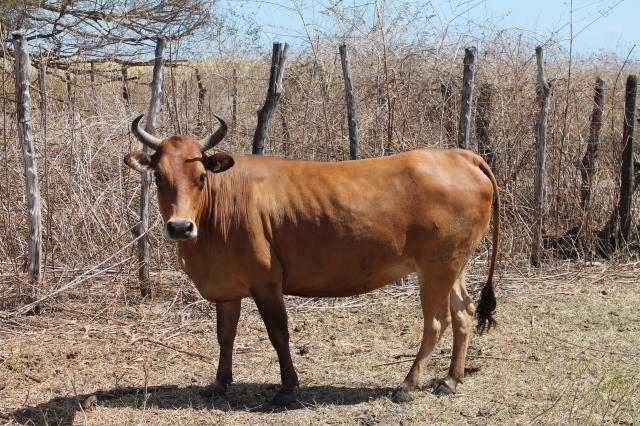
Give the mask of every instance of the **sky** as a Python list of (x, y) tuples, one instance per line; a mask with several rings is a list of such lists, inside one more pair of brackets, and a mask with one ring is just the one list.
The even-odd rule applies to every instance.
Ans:
[(573, 20), (573, 49), (579, 53), (587, 54), (602, 50), (626, 54), (636, 43), (640, 42), (640, 0), (573, 0), (573, 15), (571, 1), (543, 0), (506, 0), (488, 0), (468, 13), (476, 18), (485, 18), (498, 17), (497, 22), (506, 28), (513, 27), (528, 30), (546, 37), (558, 32), (559, 38), (565, 40), (565, 46), (571, 38), (571, 30), (569, 22)]
[[(543, 43), (550, 38), (558, 39), (567, 52), (573, 35), (572, 51), (577, 55), (588, 55), (604, 51), (624, 57), (632, 50), (632, 58), (640, 58), (640, 46), (632, 49), (635, 44), (640, 42), (640, 0), (430, 0), (385, 0), (389, 6), (410, 3), (424, 8), (430, 22), (444, 28), (448, 22), (464, 26), (468, 22), (488, 26), (492, 31), (507, 30), (513, 33), (521, 33)], [(326, 27), (327, 21), (322, 11), (334, 5), (341, 7), (366, 4), (385, 3), (384, 0), (296, 0), (227, 0), (231, 4), (237, 6), (254, 17), (261, 29), (261, 36), (264, 42), (277, 41), (287, 42), (295, 46), (301, 44), (306, 26)]]

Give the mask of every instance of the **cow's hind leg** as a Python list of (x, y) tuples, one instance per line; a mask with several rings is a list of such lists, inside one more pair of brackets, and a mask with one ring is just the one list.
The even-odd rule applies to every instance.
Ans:
[(415, 389), (419, 380), (427, 358), (434, 348), (450, 321), (449, 308), (447, 301), (449, 293), (458, 274), (459, 269), (450, 264), (446, 264), (434, 271), (424, 268), (418, 267), (417, 271), (420, 284), (420, 297), (424, 323), (422, 341), (415, 360), (403, 383), (394, 390), (392, 397), (393, 402), (406, 402), (413, 399), (409, 392)]
[(217, 337), (220, 348), (219, 362), (215, 381), (212, 386), (212, 393), (217, 396), (225, 394), (228, 384), (232, 383), (232, 361), (233, 345), (237, 331), (237, 327), (241, 309), (241, 299), (230, 301), (216, 302), (216, 319)]
[(456, 392), (456, 386), (460, 383), (464, 376), (468, 344), (472, 328), (472, 321), (475, 309), (472, 301), (467, 292), (465, 280), (465, 273), (463, 272), (457, 280), (450, 294), (449, 302), (452, 321), (453, 341), (453, 346), (450, 367), (447, 377), (438, 384), (435, 390), (435, 394), (452, 394)]
[(286, 311), (281, 287), (273, 285), (252, 289), (252, 295), (261, 316), (265, 324), (271, 342), (277, 353), (280, 367), (282, 385), (282, 389), (274, 398), (271, 403), (275, 405), (287, 405), (295, 400), (295, 392), (299, 385), (297, 375), (294, 368), (290, 352), (289, 343), (289, 336)]

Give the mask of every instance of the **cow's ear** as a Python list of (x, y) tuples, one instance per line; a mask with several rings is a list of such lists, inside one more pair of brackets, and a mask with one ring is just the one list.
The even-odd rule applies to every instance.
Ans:
[(137, 171), (142, 173), (150, 169), (152, 162), (151, 158), (148, 153), (140, 150), (132, 152), (125, 156), (124, 161), (128, 166)]
[(215, 173), (218, 173), (226, 171), (234, 165), (234, 159), (230, 155), (223, 153), (217, 153), (213, 155), (206, 158), (205, 163), (205, 168)]

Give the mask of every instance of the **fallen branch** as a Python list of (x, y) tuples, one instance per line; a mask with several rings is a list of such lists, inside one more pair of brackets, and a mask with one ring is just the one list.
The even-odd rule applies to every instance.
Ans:
[(142, 337), (133, 341), (133, 343), (142, 342), (146, 342), (161, 346), (175, 351), (183, 354), (191, 356), (212, 364), (215, 364), (214, 360), (210, 357), (193, 352), (188, 351), (180, 349), (164, 343), (146, 338)]
[[(536, 360), (531, 360), (516, 358), (501, 357), (497, 356), (481, 355), (467, 355), (468, 358), (484, 359), (488, 359), (506, 361), (511, 361), (529, 363), (536, 363)], [(408, 362), (414, 362), (413, 356), (415, 355), (411, 355), (413, 359), (408, 359), (373, 365), (372, 368), (403, 363)], [(450, 358), (450, 355), (441, 355), (437, 356), (432, 356), (431, 359), (443, 359)], [(404, 354), (402, 355), (398, 355), (395, 357), (409, 356)]]
[(102, 261), (90, 268), (80, 276), (74, 278), (70, 282), (56, 290), (32, 302), (17, 309), (9, 314), (8, 317), (24, 314), (30, 311), (43, 302), (90, 279), (105, 273), (118, 266), (130, 260), (130, 256), (124, 259), (111, 265), (107, 266), (102, 269), (98, 269), (115, 257), (126, 250), (132, 245), (149, 232), (149, 228), (144, 232), (137, 236), (128, 243)]
[[(86, 275), (75, 280), (69, 283), (61, 288), (22, 307), (10, 313), (9, 315), (12, 316), (28, 313), (42, 302), (51, 298), (82, 283), (122, 264), (130, 260), (130, 256), (121, 261), (106, 267), (102, 270), (100, 270), (95, 273), (90, 275)], [(105, 262), (101, 262), (101, 264), (97, 265), (96, 268), (104, 263)]]

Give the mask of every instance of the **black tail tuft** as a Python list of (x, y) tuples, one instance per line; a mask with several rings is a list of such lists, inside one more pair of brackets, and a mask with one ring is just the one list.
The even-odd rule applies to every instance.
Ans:
[(496, 326), (496, 322), (493, 317), (493, 313), (496, 307), (496, 300), (494, 290), (492, 285), (485, 285), (481, 293), (480, 299), (476, 308), (476, 314), (477, 324), (476, 329), (479, 334), (482, 334), (487, 331)]

